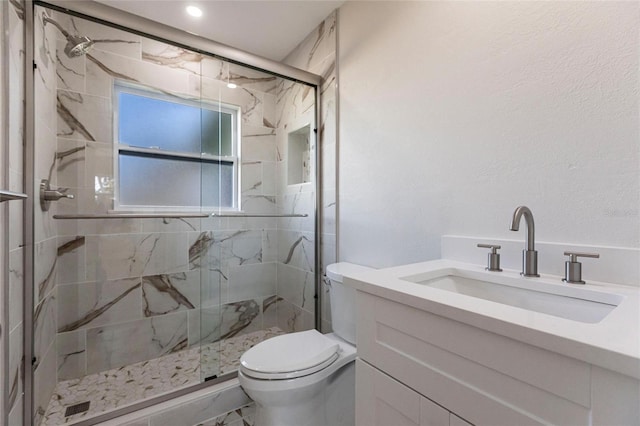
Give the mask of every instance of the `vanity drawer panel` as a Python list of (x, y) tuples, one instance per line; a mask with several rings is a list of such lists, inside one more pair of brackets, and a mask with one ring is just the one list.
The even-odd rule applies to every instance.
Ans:
[(358, 292), (358, 350), (360, 357), (445, 407), (478, 424), (533, 424), (548, 423), (563, 424), (589, 424), (590, 385), (590, 370), (587, 364), (441, 317), (401, 304)]
[(419, 394), (375, 369), (358, 358), (356, 364), (356, 426), (386, 426), (390, 425), (405, 426), (420, 426), (421, 397)]

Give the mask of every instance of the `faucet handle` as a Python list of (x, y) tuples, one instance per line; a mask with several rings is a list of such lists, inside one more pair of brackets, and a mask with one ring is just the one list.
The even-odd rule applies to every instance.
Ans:
[(496, 251), (502, 247), (500, 245), (482, 244), (477, 244), (477, 247), (482, 248), (487, 248), (492, 250), (488, 255), (487, 267), (485, 269), (489, 271), (503, 271), (500, 267), (500, 254)]
[(564, 255), (570, 257), (570, 260), (565, 262), (565, 276), (562, 281), (573, 284), (585, 284), (585, 281), (583, 281), (581, 275), (581, 271), (582, 263), (577, 261), (577, 257), (598, 258), (601, 256), (597, 253), (587, 253), (581, 252), (565, 251)]

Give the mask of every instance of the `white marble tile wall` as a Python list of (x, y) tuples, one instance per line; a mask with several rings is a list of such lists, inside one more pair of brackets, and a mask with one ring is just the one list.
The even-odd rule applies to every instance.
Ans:
[[(314, 92), (307, 87), (282, 81), (277, 87), (277, 133), (276, 137), (278, 168), (278, 205), (280, 213), (309, 213), (309, 218), (291, 218), (279, 220), (278, 227), (279, 232), (278, 299), (277, 303), (279, 326), (286, 331), (295, 331), (313, 327), (314, 304), (313, 299), (313, 242), (315, 199), (314, 185), (286, 185), (287, 157), (287, 133), (308, 122), (313, 123)], [(322, 193), (323, 205), (319, 208), (322, 224), (321, 245), (322, 249), (321, 258), (322, 272), (328, 264), (336, 262), (336, 142), (337, 134), (336, 121), (337, 79), (335, 69), (336, 45), (336, 12), (333, 12), (296, 47), (283, 61), (288, 64), (324, 76), (320, 89), (322, 98), (320, 109), (321, 121), (318, 125), (318, 140), (321, 147), (322, 175), (318, 186)], [(326, 332), (331, 330), (327, 287), (323, 286), (321, 293), (323, 308), (321, 329)]]
[[(8, 339), (8, 353), (1, 355), (8, 357), (9, 370), (0, 372), (1, 383), (8, 383), (7, 392), (4, 396), (0, 390), (0, 398), (5, 398), (7, 411), (3, 413), (0, 422), (6, 421), (10, 425), (23, 425), (22, 416), (23, 384), (23, 310), (22, 306), (24, 282), (23, 262), (24, 258), (23, 237), (23, 202), (9, 202), (7, 208), (9, 214), (1, 219), (9, 222), (9, 234), (5, 241), (7, 245), (3, 249), (8, 250), (9, 260), (9, 282), (0, 284), (0, 291), (6, 291), (1, 287), (8, 285), (8, 291), (4, 293), (8, 298), (8, 324), (2, 324), (0, 335)], [(0, 168), (8, 168), (8, 173), (3, 173), (8, 179), (8, 189), (18, 192), (24, 192), (23, 158), (24, 154), (24, 118), (23, 114), (24, 94), (24, 4), (22, 0), (5, 2), (0, 6), (8, 24), (6, 34), (8, 50), (3, 52), (2, 61), (7, 64), (8, 80), (8, 98), (4, 98), (8, 105), (9, 113), (4, 122), (8, 128), (8, 140), (2, 142), (8, 145), (0, 147), (4, 152), (8, 152), (7, 159), (2, 161)]]
[[(45, 212), (37, 201), (34, 205), (34, 330), (34, 398), (34, 424), (40, 424), (57, 380), (56, 361), (56, 342), (58, 298), (56, 285), (57, 275), (57, 225), (51, 216), (57, 212), (55, 203)], [(37, 194), (41, 179), (48, 179), (53, 187), (57, 187), (56, 153), (57, 110), (60, 106), (56, 98), (56, 84), (57, 29), (45, 21), (51, 17), (52, 13), (36, 6), (34, 18), (35, 62), (35, 139), (37, 143), (34, 161), (35, 193)]]

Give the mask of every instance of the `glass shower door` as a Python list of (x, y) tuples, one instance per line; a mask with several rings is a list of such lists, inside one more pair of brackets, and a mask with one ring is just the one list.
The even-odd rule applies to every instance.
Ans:
[[(208, 224), (209, 204), (227, 200), (218, 187), (204, 192), (202, 187), (209, 163), (203, 143), (203, 115), (215, 116), (219, 111), (203, 108), (200, 92), (201, 54), (47, 8), (35, 6), (34, 44), (36, 69), (34, 73), (35, 142), (34, 174), (36, 194), (43, 180), (66, 197), (34, 204), (34, 285), (33, 292), (34, 424), (56, 425), (88, 418), (202, 382), (200, 317), (202, 288), (207, 288), (206, 302), (219, 299), (215, 278), (200, 265), (201, 248), (210, 240), (200, 238)], [(71, 35), (91, 39), (92, 49), (75, 56), (67, 53)]]

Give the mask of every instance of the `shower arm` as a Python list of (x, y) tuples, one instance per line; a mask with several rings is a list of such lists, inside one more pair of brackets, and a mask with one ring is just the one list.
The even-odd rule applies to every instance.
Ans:
[(67, 39), (70, 37), (70, 34), (58, 23), (54, 20), (48, 17), (43, 13), (43, 27), (45, 23), (49, 23), (53, 24)]

